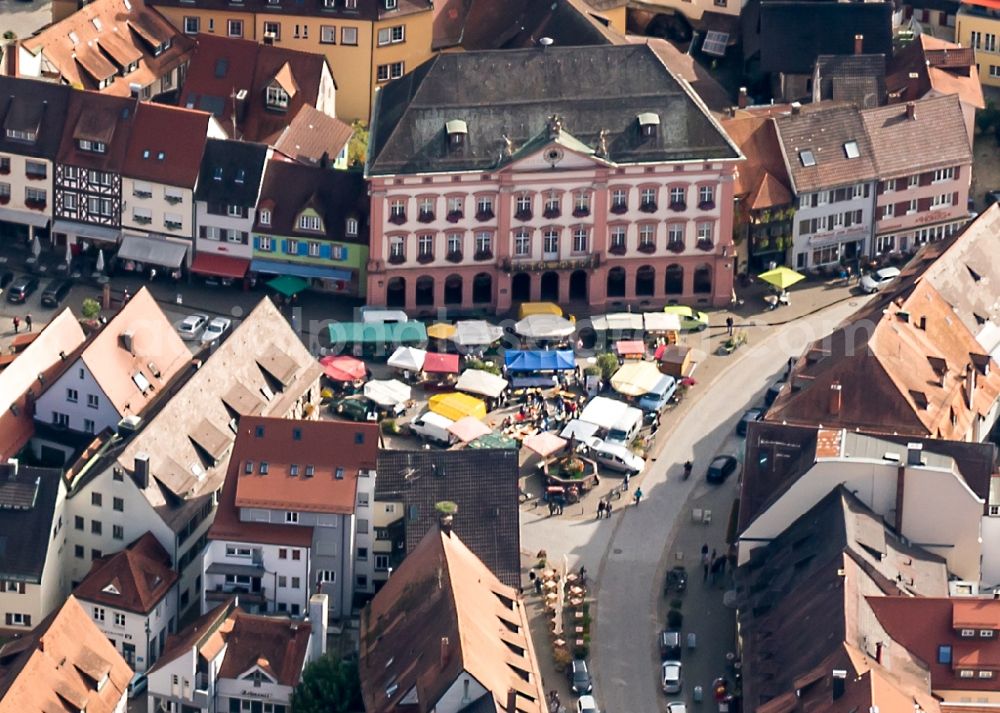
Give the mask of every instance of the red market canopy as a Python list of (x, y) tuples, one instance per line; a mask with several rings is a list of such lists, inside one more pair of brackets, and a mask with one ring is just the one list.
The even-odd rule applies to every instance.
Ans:
[(566, 440), (551, 432), (542, 432), (527, 437), (523, 440), (522, 445), (537, 454), (544, 459), (563, 449), (567, 444)]
[(363, 361), (350, 356), (343, 355), (331, 356), (323, 356), (318, 362), (323, 366), (325, 375), (335, 381), (348, 382), (366, 379), (366, 367)]
[(459, 355), (433, 352), (427, 352), (423, 366), (423, 371), (427, 373), (432, 373), (453, 374), (459, 372)]
[(639, 340), (623, 340), (617, 342), (615, 346), (616, 352), (621, 356), (632, 356), (637, 355), (642, 357), (645, 353), (645, 345), (643, 341)]
[(479, 419), (473, 416), (468, 416), (462, 418), (450, 425), (447, 429), (450, 433), (457, 437), (461, 442), (468, 443), (491, 433), (491, 429)]

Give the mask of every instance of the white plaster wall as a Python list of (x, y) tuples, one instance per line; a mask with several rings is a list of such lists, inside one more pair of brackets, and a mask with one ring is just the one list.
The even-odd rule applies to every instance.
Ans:
[[(46, 423), (53, 423), (53, 411), (67, 414), (69, 418), (69, 429), (84, 433), (84, 419), (92, 419), (95, 423), (94, 433), (99, 433), (106, 428), (116, 427), (122, 416), (107, 397), (82, 358), (78, 358), (71, 368), (67, 370), (40, 395), (36, 403), (35, 420)], [(71, 388), (78, 392), (78, 400), (74, 403), (67, 400), (67, 390)], [(98, 408), (92, 408), (87, 405), (89, 395), (96, 395), (98, 399)]]

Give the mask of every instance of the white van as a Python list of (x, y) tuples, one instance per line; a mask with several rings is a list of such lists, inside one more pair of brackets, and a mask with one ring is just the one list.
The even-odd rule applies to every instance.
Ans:
[(410, 422), (410, 430), (420, 438), (444, 446), (450, 446), (454, 441), (454, 437), (447, 429), (455, 422), (432, 411), (427, 411)]
[(134, 674), (127, 687), (127, 696), (129, 699), (133, 699), (141, 693), (146, 690), (148, 682), (146, 673), (144, 672)]
[(629, 407), (623, 411), (622, 415), (608, 431), (605, 441), (610, 444), (611, 443), (627, 446), (636, 438), (643, 423), (643, 414), (640, 409), (633, 407)]
[(595, 438), (589, 441), (590, 451), (596, 462), (610, 470), (637, 475), (645, 468), (645, 460), (622, 445), (611, 443)]
[(677, 383), (675, 377), (668, 375), (663, 375), (659, 382), (648, 392), (639, 399), (638, 404), (644, 410), (650, 412), (658, 412), (666, 406), (674, 395), (677, 388)]

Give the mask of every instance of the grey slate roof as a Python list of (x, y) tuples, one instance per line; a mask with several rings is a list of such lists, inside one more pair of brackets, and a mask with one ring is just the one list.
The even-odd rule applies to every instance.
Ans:
[(376, 500), (395, 500), (404, 502), (405, 534), (408, 554), (418, 545), (428, 530), (440, 524), (434, 505), (442, 501), (452, 501), (459, 507), (453, 522), (453, 531), (485, 565), (506, 585), (519, 589), (521, 584), (518, 490), (518, 451), (514, 449), (462, 449), (443, 451), (379, 450), (376, 486)]
[(820, 83), (821, 99), (850, 102), (861, 108), (868, 108), (880, 106), (886, 102), (886, 56), (881, 54), (863, 54), (859, 55), (820, 55), (816, 61), (816, 69), (819, 73)]
[[(268, 147), (260, 144), (230, 140), (209, 139), (206, 145), (195, 195), (196, 200), (217, 203), (252, 207), (256, 205)], [(215, 170), (222, 168), (222, 174), (220, 180), (215, 180)], [(240, 169), (244, 172), (242, 181), (237, 181), (237, 173)]]
[(0, 469), (0, 580), (14, 580), (39, 583), (45, 564), (47, 548), (52, 536), (53, 518), (60, 485), (61, 471), (54, 469), (18, 466), (16, 475), (11, 474), (12, 467), (5, 463)]
[[(440, 54), (378, 91), (370, 136), (369, 175), (432, 172), (493, 170), (506, 163), (503, 136), (510, 138), (515, 156), (525, 144), (545, 134), (549, 116), (561, 116), (563, 132), (586, 144), (593, 153), (601, 130), (607, 130), (608, 161), (615, 164), (697, 159), (737, 159), (741, 155), (690, 88), (667, 69), (654, 51), (645, 45), (560, 47)], [(457, 119), (467, 122), (468, 132), (463, 149), (448, 151), (445, 123)], [(660, 115), (658, 137), (646, 141), (640, 136), (637, 115), (646, 111)]]

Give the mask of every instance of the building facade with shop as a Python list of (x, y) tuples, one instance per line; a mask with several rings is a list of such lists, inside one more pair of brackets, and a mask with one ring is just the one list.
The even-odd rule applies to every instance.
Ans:
[(0, 230), (5, 238), (28, 242), (36, 236), (47, 237), (52, 213), (52, 201), (56, 158), (59, 150), (71, 89), (65, 86), (39, 81), (0, 77), (0, 119), (2, 126), (0, 137)]
[(253, 258), (249, 270), (263, 280), (275, 275), (294, 275), (308, 280), (313, 288), (327, 292), (354, 296), (365, 295), (368, 255), (368, 203), (367, 190), (362, 174), (274, 160), (267, 163), (253, 234)]
[[(678, 301), (717, 305), (729, 302), (732, 289), (733, 175), (741, 154), (684, 80), (675, 76), (648, 45), (597, 47), (555, 47), (441, 55), (418, 68), (408, 80), (389, 84), (377, 94), (366, 173), (371, 183), (371, 243), (367, 290), (368, 303), (419, 312), (437, 309), (508, 311), (513, 303), (539, 299), (592, 305), (657, 304)], [(557, 75), (546, 70), (552, 63), (562, 68)]]

